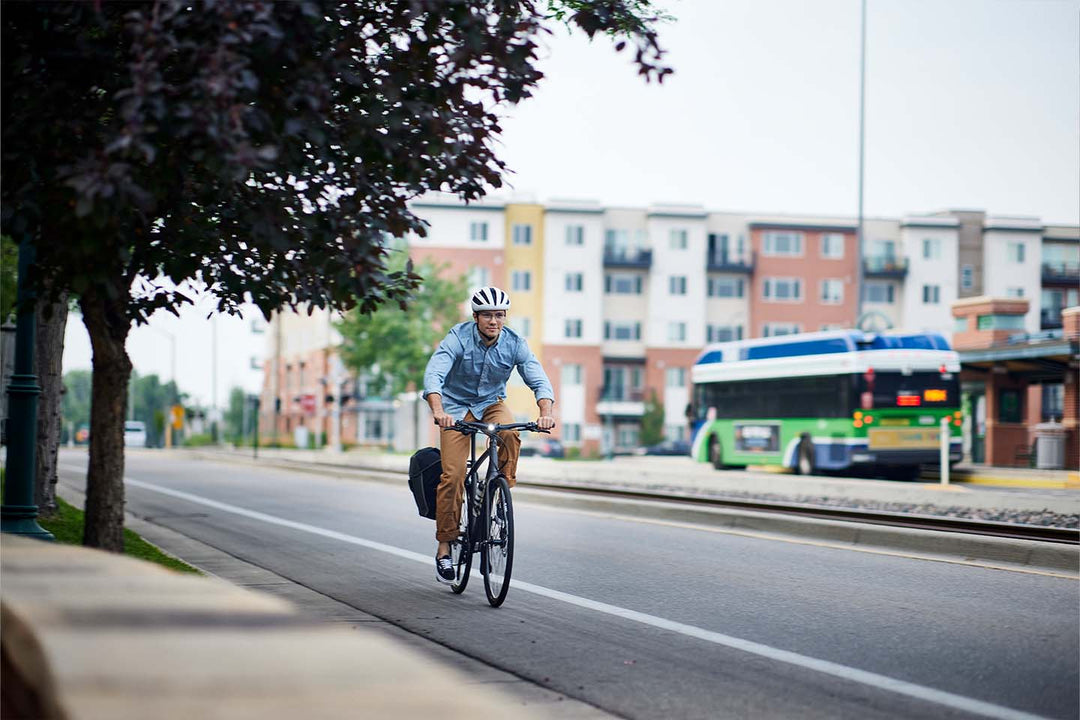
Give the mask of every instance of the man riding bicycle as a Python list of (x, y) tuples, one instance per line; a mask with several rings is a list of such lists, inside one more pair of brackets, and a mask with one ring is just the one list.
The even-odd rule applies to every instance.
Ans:
[[(437, 580), (452, 583), (455, 573), (450, 554), (450, 543), (457, 538), (470, 437), (450, 429), (459, 420), (499, 424), (515, 422), (512, 414), (503, 401), (506, 396), (506, 383), (515, 367), (536, 398), (539, 409), (538, 426), (547, 431), (556, 425), (552, 413), (554, 394), (549, 379), (524, 338), (504, 326), (510, 305), (509, 295), (497, 288), (490, 287), (477, 290), (471, 297), (472, 320), (454, 326), (436, 349), (425, 368), (423, 396), (429, 404), (435, 423), (441, 428), (440, 437), (442, 472), (436, 495)], [(500, 432), (499, 464), (511, 487), (515, 485), (520, 442), (518, 431)]]

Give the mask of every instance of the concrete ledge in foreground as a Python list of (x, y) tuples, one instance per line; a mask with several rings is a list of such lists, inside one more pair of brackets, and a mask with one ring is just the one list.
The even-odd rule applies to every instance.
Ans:
[(470, 684), (464, 692), (460, 674), (377, 632), (359, 634), (304, 618), (287, 602), (236, 587), (217, 579), (179, 574), (142, 561), (98, 551), (4, 535), (0, 547), (4, 717), (119, 720), (217, 718), (235, 720), (285, 718), (425, 718), (530, 717), (530, 713), (495, 690)]

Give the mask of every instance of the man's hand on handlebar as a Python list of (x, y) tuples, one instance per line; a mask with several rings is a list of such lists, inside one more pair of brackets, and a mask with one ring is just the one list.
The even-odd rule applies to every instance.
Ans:
[(551, 430), (556, 425), (554, 418), (549, 415), (540, 415), (536, 423), (541, 430)]
[(450, 415), (444, 412), (437, 411), (433, 411), (433, 415), (434, 423), (441, 428), (451, 428), (455, 423), (455, 419)]

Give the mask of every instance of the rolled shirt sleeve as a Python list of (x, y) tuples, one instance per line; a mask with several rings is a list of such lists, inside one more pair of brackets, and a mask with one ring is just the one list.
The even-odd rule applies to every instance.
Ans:
[(457, 360), (462, 355), (463, 347), (459, 339), (454, 332), (450, 332), (441, 342), (429, 360), (425, 370), (423, 396), (425, 400), (429, 394), (443, 394), (443, 386), (447, 376)]

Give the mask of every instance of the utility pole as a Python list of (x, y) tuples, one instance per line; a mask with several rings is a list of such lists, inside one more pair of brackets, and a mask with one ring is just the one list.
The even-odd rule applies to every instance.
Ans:
[(861, 320), (863, 303), (864, 261), (863, 243), (864, 239), (864, 156), (865, 110), (866, 21), (867, 5), (866, 0), (861, 0), (860, 71), (859, 101), (858, 178), (858, 218), (856, 240), (856, 325)]

